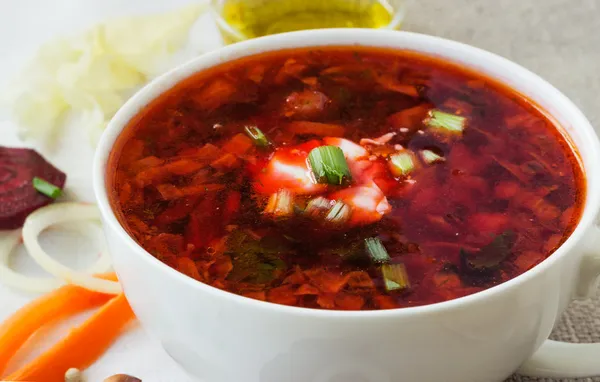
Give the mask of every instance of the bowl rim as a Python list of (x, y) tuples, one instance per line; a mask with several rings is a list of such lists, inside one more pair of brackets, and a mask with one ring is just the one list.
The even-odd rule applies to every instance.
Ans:
[[(421, 314), (434, 314), (449, 311), (489, 299), (516, 288), (549, 269), (573, 251), (574, 247), (585, 239), (585, 235), (594, 223), (600, 204), (600, 192), (592, 193), (600, 187), (598, 176), (584, 167), (587, 193), (582, 215), (572, 234), (554, 253), (542, 262), (519, 276), (495, 286), (467, 296), (427, 305), (384, 310), (355, 311), (325, 310), (282, 305), (248, 298), (210, 286), (187, 276), (170, 267), (151, 255), (130, 236), (119, 222), (109, 202), (106, 181), (106, 165), (114, 144), (124, 128), (146, 105), (182, 80), (196, 73), (233, 60), (258, 54), (291, 48), (326, 46), (349, 46), (384, 47), (420, 52), (426, 55), (434, 55), (428, 49), (436, 53), (438, 49), (452, 52), (453, 56), (477, 57), (487, 62), (484, 66), (494, 66), (507, 70), (514, 76), (520, 76), (535, 84), (539, 97), (544, 99), (555, 98), (554, 104), (560, 104), (561, 112), (568, 115), (569, 123), (583, 135), (582, 141), (588, 145), (590, 159), (583, 163), (600, 163), (600, 142), (590, 123), (579, 109), (564, 94), (540, 77), (517, 64), (493, 53), (462, 43), (438, 37), (411, 32), (344, 28), (292, 32), (258, 38), (230, 45), (207, 53), (177, 67), (156, 78), (140, 90), (118, 110), (101, 137), (94, 156), (93, 173), (93, 187), (104, 224), (104, 229), (111, 229), (135, 256), (139, 256), (147, 265), (189, 287), (245, 307), (282, 314), (327, 319), (342, 319), (397, 318)], [(453, 58), (441, 54), (441, 58), (452, 62)], [(575, 146), (581, 157), (582, 147)], [(504, 83), (501, 79), (493, 77), (498, 81)], [(413, 49), (405, 46), (419, 47)]]

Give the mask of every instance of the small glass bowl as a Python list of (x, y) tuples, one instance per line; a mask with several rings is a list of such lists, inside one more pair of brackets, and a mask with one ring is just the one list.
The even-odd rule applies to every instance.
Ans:
[[(228, 0), (210, 0), (211, 7), (214, 18), (222, 36), (224, 43), (229, 44), (246, 40), (250, 38), (242, 33), (239, 29), (229, 23), (222, 15), (224, 7)], [(344, 0), (357, 5), (358, 7), (367, 3), (372, 3), (379, 2), (385, 7), (393, 10), (391, 21), (386, 25), (377, 29), (399, 30), (406, 14), (406, 5), (405, 0)], [(250, 4), (256, 4), (256, 7), (267, 2), (280, 0), (246, 0), (243, 2)], [(324, 2), (329, 0), (320, 0)]]

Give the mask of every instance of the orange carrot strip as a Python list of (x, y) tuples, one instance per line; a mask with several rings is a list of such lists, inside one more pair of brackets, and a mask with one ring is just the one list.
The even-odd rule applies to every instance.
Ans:
[(225, 151), (237, 155), (244, 155), (254, 147), (253, 141), (247, 136), (245, 134), (239, 133), (233, 137), (221, 148)]
[(184, 149), (178, 152), (178, 156), (170, 159), (172, 160), (181, 159), (193, 159), (199, 161), (207, 161), (209, 162), (218, 158), (221, 154), (221, 149), (214, 145), (208, 143), (203, 146), (199, 148), (197, 147), (193, 147)]
[(306, 121), (294, 121), (287, 124), (287, 129), (291, 132), (298, 134), (310, 134), (320, 136), (327, 136), (336, 137), (343, 136), (345, 131), (344, 127), (340, 125), (314, 122)]
[(129, 170), (137, 173), (141, 171), (149, 168), (163, 165), (166, 161), (155, 156), (149, 156), (135, 161), (129, 165)]
[(419, 95), (418, 91), (415, 86), (410, 85), (402, 83), (395, 75), (389, 74), (385, 74), (377, 77), (377, 81), (381, 86), (387, 90), (405, 94), (411, 97), (418, 97)]
[(179, 159), (160, 166), (151, 167), (140, 172), (135, 177), (135, 182), (140, 187), (145, 187), (149, 185), (162, 182), (174, 175), (190, 175), (207, 166), (206, 164), (189, 159)]
[(224, 78), (216, 78), (211, 82), (199, 91), (196, 92), (189, 95), (190, 98), (203, 109), (207, 111), (212, 111), (226, 104), (233, 102), (233, 101), (238, 90), (236, 86), (228, 80)]
[(422, 127), (422, 122), (425, 117), (432, 106), (428, 104), (421, 104), (411, 108), (405, 109), (393, 114), (388, 117), (388, 123), (394, 128), (398, 129), (402, 128), (406, 128), (410, 130), (417, 130)]
[(228, 193), (228, 194), (225, 200), (225, 203), (223, 211), (223, 216), (222, 218), (225, 223), (229, 223), (235, 217), (239, 210), (241, 206), (241, 192), (233, 190)]
[(104, 353), (106, 349), (110, 346), (128, 323), (135, 317), (124, 295), (120, 294), (101, 307), (95, 314), (50, 349), (33, 361), (4, 379), (10, 381), (45, 382), (62, 382), (66, 371), (70, 368), (77, 368), (82, 370), (89, 366)]
[(181, 257), (177, 259), (177, 270), (186, 275), (197, 280), (201, 280), (201, 276), (198, 270), (194, 261), (187, 257)]
[(156, 187), (159, 192), (164, 200), (173, 200), (185, 197), (199, 195), (219, 191), (225, 188), (225, 186), (221, 184), (203, 184), (190, 186), (180, 187), (175, 186), (171, 184), (164, 184), (156, 186)]
[(234, 154), (228, 153), (214, 161), (210, 163), (211, 167), (222, 171), (231, 170), (238, 167), (240, 162)]
[[(71, 285), (65, 285), (30, 303), (20, 309), (0, 325), (0, 376), (11, 359), (23, 344), (41, 327), (50, 322), (57, 323), (63, 319), (102, 304), (110, 299), (111, 295), (90, 291), (80, 287)], [(116, 275), (109, 274), (99, 276), (107, 279), (116, 280)]]
[(131, 139), (127, 144), (125, 150), (122, 151), (122, 154), (119, 160), (124, 164), (129, 164), (137, 160), (142, 158), (144, 152), (145, 146), (144, 140), (136, 139)]
[(305, 64), (297, 62), (297, 59), (289, 58), (284, 64), (275, 77), (274, 82), (279, 85), (284, 84), (288, 79), (293, 78), (297, 78), (309, 67)]

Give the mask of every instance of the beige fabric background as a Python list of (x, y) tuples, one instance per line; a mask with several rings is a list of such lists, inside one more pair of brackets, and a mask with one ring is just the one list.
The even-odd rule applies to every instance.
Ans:
[[(409, 0), (407, 18), (404, 26), (406, 30), (436, 35), (460, 41), (494, 52), (510, 59), (539, 74), (571, 98), (583, 111), (600, 133), (600, 0)], [(569, 342), (600, 342), (600, 298), (572, 304), (553, 333), (552, 338)], [(530, 378), (515, 376), (506, 382), (536, 381), (553, 382), (558, 380)], [(582, 382), (600, 381), (600, 378), (577, 380)], [(576, 381), (563, 379), (559, 381)]]

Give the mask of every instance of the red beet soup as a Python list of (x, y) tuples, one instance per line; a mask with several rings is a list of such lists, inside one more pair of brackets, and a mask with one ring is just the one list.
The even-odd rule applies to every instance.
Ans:
[(528, 99), (493, 79), (439, 59), (410, 52), (370, 48), (331, 47), (280, 51), (240, 59), (197, 74), (169, 90), (139, 113), (122, 132), (108, 162), (108, 186), (111, 203), (122, 225), (141, 246), (160, 261), (201, 282), (246, 297), (299, 307), (346, 310), (378, 310), (431, 304), (475, 293), (516, 277), (550, 256), (570, 236), (580, 217), (585, 197), (585, 181), (577, 154), (554, 121)]

